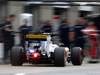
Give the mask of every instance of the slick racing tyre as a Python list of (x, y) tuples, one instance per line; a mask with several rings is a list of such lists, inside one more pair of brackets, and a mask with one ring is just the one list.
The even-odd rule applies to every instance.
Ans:
[(79, 47), (74, 47), (71, 51), (71, 60), (73, 65), (81, 65), (83, 60), (83, 53), (81, 48)]
[(67, 58), (65, 50), (66, 49), (62, 47), (60, 48), (56, 48), (54, 51), (54, 62), (55, 66), (65, 66), (66, 64)]
[(10, 53), (10, 57), (11, 65), (14, 66), (22, 66), (23, 62), (22, 53), (23, 50), (22, 47), (16, 46), (14, 46), (11, 51)]

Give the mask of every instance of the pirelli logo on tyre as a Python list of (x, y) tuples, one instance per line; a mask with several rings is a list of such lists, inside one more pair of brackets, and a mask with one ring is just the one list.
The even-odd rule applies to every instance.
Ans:
[(46, 39), (48, 35), (26, 35), (26, 38), (29, 39)]

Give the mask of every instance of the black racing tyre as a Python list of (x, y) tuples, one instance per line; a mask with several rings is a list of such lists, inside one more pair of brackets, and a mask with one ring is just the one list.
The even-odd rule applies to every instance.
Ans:
[(22, 66), (23, 62), (23, 59), (22, 54), (23, 48), (18, 46), (14, 46), (11, 50), (10, 55), (10, 61), (12, 66)]
[(54, 51), (54, 62), (55, 66), (65, 66), (66, 64), (67, 58), (65, 50), (66, 49), (62, 47), (60, 48), (56, 48)]
[(83, 60), (83, 53), (81, 48), (79, 47), (74, 47), (71, 51), (71, 60), (73, 65), (81, 65)]

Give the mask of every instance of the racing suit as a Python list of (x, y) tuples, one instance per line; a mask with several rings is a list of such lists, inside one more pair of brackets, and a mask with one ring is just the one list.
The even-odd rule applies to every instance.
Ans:
[[(90, 51), (91, 57), (94, 57), (92, 58), (97, 57), (98, 57), (98, 51), (96, 50), (98, 50), (97, 46), (98, 48), (98, 44), (97, 35), (95, 35), (99, 33), (97, 32), (94, 32), (90, 33), (89, 39), (90, 38), (92, 42), (91, 43), (92, 46)], [(94, 26), (89, 27), (94, 30), (97, 30), (97, 28), (98, 27)]]

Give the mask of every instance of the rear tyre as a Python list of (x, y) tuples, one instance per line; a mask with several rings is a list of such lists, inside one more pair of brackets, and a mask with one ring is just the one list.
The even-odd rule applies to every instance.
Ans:
[(73, 65), (81, 65), (83, 60), (83, 53), (81, 48), (79, 47), (74, 47), (71, 51), (71, 60)]
[(14, 47), (13, 47), (11, 51), (10, 56), (11, 65), (14, 66), (22, 66), (23, 62), (23, 58), (22, 53), (23, 50), (22, 47), (16, 46)]
[(60, 48), (56, 48), (54, 51), (54, 62), (55, 66), (65, 66), (66, 64), (67, 58), (65, 50), (66, 49), (62, 47)]

